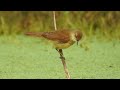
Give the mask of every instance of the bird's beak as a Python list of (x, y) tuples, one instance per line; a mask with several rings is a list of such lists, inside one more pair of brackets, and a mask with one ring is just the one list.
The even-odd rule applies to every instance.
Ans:
[(78, 42), (77, 40), (77, 44), (78, 46)]

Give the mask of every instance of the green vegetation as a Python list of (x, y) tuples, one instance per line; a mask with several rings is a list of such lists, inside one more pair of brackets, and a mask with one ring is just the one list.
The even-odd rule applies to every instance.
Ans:
[[(109, 40), (116, 39), (120, 39), (120, 11), (56, 11), (57, 26), (59, 30), (60, 29), (66, 28), (69, 29), (80, 29), (85, 32), (88, 37), (94, 36), (97, 35), (103, 37), (104, 37)], [(27, 31), (52, 31), (54, 30), (53, 21), (53, 15), (52, 11), (0, 11), (0, 34), (3, 35), (19, 34), (23, 33)]]
[[(54, 79), (60, 79), (65, 78), (65, 74), (63, 68), (63, 66), (60, 59), (59, 60), (59, 55), (55, 49), (43, 42), (42, 43), (40, 39), (23, 36), (17, 36), (16, 39), (12, 37), (8, 37), (2, 36), (0, 39), (0, 78), (27, 78)], [(95, 40), (93, 40), (89, 45), (89, 50), (86, 51), (85, 49), (81, 48), (75, 44), (69, 48), (64, 50), (64, 52), (66, 59), (67, 65), (72, 78), (74, 79), (78, 78), (80, 79), (84, 79), (88, 78), (93, 79), (98, 78), (96, 79), (101, 79), (108, 78), (106, 79), (116, 78), (120, 78), (120, 60), (119, 62), (120, 57), (119, 52), (120, 54), (120, 42), (116, 40), (112, 42), (99, 42)]]

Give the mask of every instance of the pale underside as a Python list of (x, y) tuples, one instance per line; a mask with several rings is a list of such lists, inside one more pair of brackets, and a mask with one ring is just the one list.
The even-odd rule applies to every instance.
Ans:
[(54, 48), (59, 49), (64, 49), (69, 47), (75, 43), (75, 41), (70, 41), (66, 43), (63, 43), (53, 42)]

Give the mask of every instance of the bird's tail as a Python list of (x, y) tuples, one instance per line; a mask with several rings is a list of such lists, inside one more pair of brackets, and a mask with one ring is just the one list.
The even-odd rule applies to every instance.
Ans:
[(28, 32), (24, 34), (28, 36), (41, 37), (42, 35), (42, 31), (41, 33), (39, 32), (40, 33), (36, 32)]

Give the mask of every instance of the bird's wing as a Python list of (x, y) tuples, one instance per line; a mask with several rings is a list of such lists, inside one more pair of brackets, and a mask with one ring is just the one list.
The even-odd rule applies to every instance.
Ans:
[(42, 35), (43, 37), (49, 40), (56, 41), (60, 43), (66, 43), (70, 40), (69, 36), (69, 32), (61, 31), (56, 31), (52, 32), (44, 32)]

